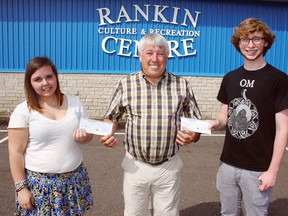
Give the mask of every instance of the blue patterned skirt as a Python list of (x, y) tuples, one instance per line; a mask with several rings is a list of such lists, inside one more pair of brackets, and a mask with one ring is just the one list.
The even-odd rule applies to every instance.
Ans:
[(26, 210), (21, 208), (16, 197), (16, 206), (15, 215), (19, 215), (24, 216), (24, 215), (43, 216), (77, 216), (84, 215), (85, 211), (90, 210), (93, 204), (93, 199), (88, 173), (85, 167), (81, 164), (76, 170), (70, 172), (64, 173), (42, 173), (26, 170), (26, 178), (28, 183), (28, 187), (32, 194), (35, 200), (35, 208), (32, 210)]

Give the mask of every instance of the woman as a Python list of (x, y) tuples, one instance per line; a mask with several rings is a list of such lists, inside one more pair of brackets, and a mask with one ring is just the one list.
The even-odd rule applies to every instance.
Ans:
[(16, 206), (15, 215), (83, 215), (86, 210), (90, 209), (93, 203), (91, 188), (87, 171), (83, 164), (83, 156), (79, 144), (86, 144), (93, 138), (93, 134), (89, 134), (83, 129), (79, 129), (79, 122), (81, 117), (87, 117), (87, 114), (81, 102), (76, 98), (65, 95), (61, 92), (59, 82), (57, 69), (48, 57), (36, 57), (28, 63), (25, 73), (25, 80), (24, 84), (27, 101), (20, 103), (12, 113), (8, 127), (9, 149), (9, 157), (12, 176), (15, 183), (16, 199)]

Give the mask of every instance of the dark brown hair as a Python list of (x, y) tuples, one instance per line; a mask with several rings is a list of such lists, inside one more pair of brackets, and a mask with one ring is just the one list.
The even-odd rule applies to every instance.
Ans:
[(265, 41), (268, 45), (264, 48), (263, 52), (263, 56), (265, 56), (266, 52), (270, 49), (272, 45), (275, 40), (275, 36), (273, 33), (265, 23), (259, 19), (255, 18), (248, 18), (243, 21), (234, 29), (234, 33), (231, 38), (231, 42), (237, 50), (237, 51), (241, 53), (239, 46), (238, 47), (239, 43), (241, 37), (247, 37), (249, 33), (259, 32), (263, 32), (263, 36)]
[(63, 95), (60, 89), (60, 86), (58, 76), (58, 72), (56, 67), (49, 58), (45, 57), (36, 57), (32, 59), (31, 59), (27, 65), (25, 72), (25, 76), (24, 85), (26, 97), (29, 109), (35, 110), (39, 112), (42, 112), (42, 108), (39, 103), (38, 96), (38, 95), (33, 88), (31, 82), (31, 78), (34, 73), (38, 70), (44, 67), (49, 66), (50, 66), (52, 70), (56, 77), (57, 83), (57, 87), (55, 93), (57, 97), (59, 106), (61, 106), (63, 102)]

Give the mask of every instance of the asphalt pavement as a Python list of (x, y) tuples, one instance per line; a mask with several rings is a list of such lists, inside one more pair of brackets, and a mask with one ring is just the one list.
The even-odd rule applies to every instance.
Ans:
[[(215, 185), (215, 179), (224, 138), (223, 134), (216, 134), (211, 136), (202, 136), (200, 140), (195, 144), (181, 147), (180, 154), (184, 164), (182, 175), (182, 187), (180, 205), (180, 216), (216, 216), (220, 215), (220, 208), (219, 195)], [(119, 144), (114, 150), (103, 146), (98, 141), (99, 137), (95, 136), (91, 143), (87, 144), (82, 147), (84, 155), (84, 163), (88, 170), (92, 186), (94, 201), (94, 205), (92, 210), (86, 215), (105, 216), (122, 216), (124, 205), (122, 192), (123, 172), (121, 167), (121, 163), (125, 153), (122, 143), (123, 137), (122, 131), (120, 129), (117, 136), (119, 140)], [(14, 188), (9, 168), (8, 159), (7, 136), (6, 127), (4, 123), (0, 124), (0, 216), (7, 216), (13, 215), (14, 211)], [(288, 214), (288, 152), (286, 151), (277, 180), (277, 184), (274, 188), (269, 208), (269, 216), (287, 216)]]

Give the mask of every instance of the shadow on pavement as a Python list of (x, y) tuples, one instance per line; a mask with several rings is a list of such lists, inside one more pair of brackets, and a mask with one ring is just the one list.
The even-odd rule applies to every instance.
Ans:
[[(277, 199), (272, 202), (270, 202), (269, 209), (269, 211), (268, 215), (271, 216), (287, 216), (288, 214), (288, 198), (280, 198), (282, 199)], [(287, 189), (288, 188), (284, 189), (287, 190)]]
[(180, 216), (194, 216), (192, 215), (199, 216), (220, 216), (220, 212), (221, 206), (220, 202), (209, 202), (207, 203), (203, 203), (187, 208), (180, 211)]
[[(208, 203), (203, 203), (184, 209), (180, 211), (180, 216), (194, 216), (192, 215), (199, 216), (220, 216), (221, 206), (220, 202), (210, 202)], [(287, 216), (288, 214), (288, 207), (287, 209), (288, 202), (288, 198), (284, 198), (280, 199), (277, 199), (272, 202), (269, 204), (268, 215), (271, 216)]]

